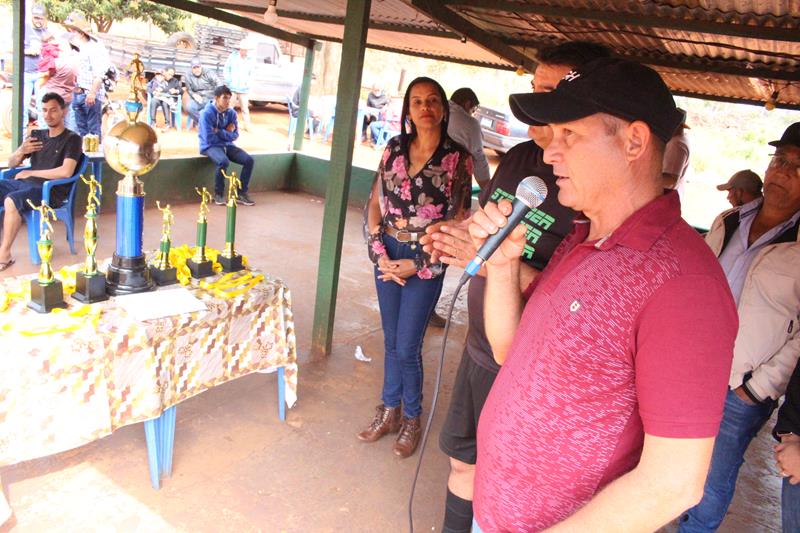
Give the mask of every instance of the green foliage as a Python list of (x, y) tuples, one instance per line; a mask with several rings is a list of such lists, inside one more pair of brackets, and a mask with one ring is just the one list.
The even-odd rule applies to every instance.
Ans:
[(183, 11), (142, 0), (39, 0), (47, 9), (49, 19), (55, 22), (61, 22), (74, 10), (81, 11), (100, 33), (107, 33), (114, 21), (119, 21), (127, 18), (150, 22), (168, 34), (181, 30), (181, 22), (189, 16)]

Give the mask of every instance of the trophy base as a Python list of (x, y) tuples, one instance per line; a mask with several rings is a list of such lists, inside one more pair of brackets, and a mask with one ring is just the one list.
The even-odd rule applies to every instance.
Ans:
[(31, 299), (27, 306), (40, 313), (48, 313), (56, 308), (66, 308), (67, 305), (64, 300), (62, 283), (58, 280), (54, 280), (53, 282), (43, 286), (38, 280), (33, 280), (30, 285)]
[(188, 259), (186, 263), (190, 271), (193, 278), (198, 279), (208, 277), (214, 275), (214, 272), (212, 267), (213, 263), (209, 260), (204, 261), (196, 262), (192, 259)]
[(160, 269), (151, 265), (149, 268), (150, 276), (158, 286), (164, 286), (173, 284), (178, 282), (176, 274), (177, 270), (175, 267), (164, 269)]
[(87, 276), (83, 271), (76, 274), (76, 289), (72, 296), (72, 298), (80, 302), (88, 304), (107, 300), (109, 297), (106, 291), (106, 278), (102, 273), (98, 272), (91, 276)]
[(221, 265), (224, 272), (234, 272), (239, 271), (244, 269), (243, 262), (242, 263), (243, 257), (239, 254), (235, 254), (231, 257), (226, 257), (221, 254), (218, 255), (217, 260)]
[(149, 269), (147, 267), (144, 255), (133, 257), (118, 256), (115, 252), (106, 274), (106, 290), (108, 294), (113, 296), (145, 292), (154, 290), (155, 284), (151, 278)]

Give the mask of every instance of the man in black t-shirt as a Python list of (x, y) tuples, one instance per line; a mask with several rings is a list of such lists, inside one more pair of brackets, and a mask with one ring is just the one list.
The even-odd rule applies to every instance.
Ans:
[[(472, 525), (472, 496), (475, 465), (477, 456), (476, 435), (479, 415), (502, 362), (495, 359), (484, 328), (484, 292), (486, 281), (483, 270), (469, 282), (468, 295), (469, 328), (465, 348), (455, 381), (449, 411), (440, 435), (440, 448), (451, 457), (451, 469), (448, 485), (443, 533), (469, 532)], [(553, 138), (550, 126), (532, 123), (512, 97), (509, 102), (516, 118), (529, 125), (529, 135), (533, 140), (515, 146), (503, 157), (492, 179), (479, 198), (481, 206), (504, 199), (513, 200), (518, 184), (528, 176), (538, 176), (547, 184), (548, 196), (539, 207), (531, 210), (523, 222), (528, 228), (520, 273), (521, 287), (526, 287), (546, 265), (559, 243), (571, 230), (576, 212), (559, 204), (552, 166), (543, 161), (544, 150)], [(592, 60), (609, 55), (609, 51), (601, 45), (585, 42), (570, 42), (539, 50), (538, 64), (532, 84), (534, 92), (552, 91), (561, 79), (571, 70)], [(476, 251), (467, 230), (468, 220), (462, 224), (433, 227), (421, 241), (425, 249), (445, 263), (464, 267), (475, 255)]]
[[(60, 95), (51, 92), (44, 95), (42, 99), (43, 118), (49, 129), (32, 132), (8, 160), (8, 168), (14, 168), (30, 157), (30, 169), (20, 171), (11, 179), (0, 179), (0, 197), (3, 201), (4, 208), (2, 238), (0, 245), (0, 272), (14, 264), (14, 260), (11, 256), (11, 246), (21, 226), (23, 213), (30, 209), (27, 200), (38, 206), (41, 202), (43, 185), (46, 180), (63, 179), (73, 175), (82, 154), (82, 141), (80, 136), (64, 127), (64, 119), (66, 108), (66, 103)], [(52, 188), (49, 205), (54, 208), (61, 206), (68, 195), (70, 184)]]

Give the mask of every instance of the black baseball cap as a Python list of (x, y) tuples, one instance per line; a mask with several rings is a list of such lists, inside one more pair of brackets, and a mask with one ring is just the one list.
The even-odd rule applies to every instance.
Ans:
[(683, 116), (677, 108), (671, 93), (659, 74), (647, 66), (631, 61), (613, 58), (601, 58), (574, 69), (567, 74), (552, 92), (512, 94), (509, 99), (511, 110), (517, 118), (528, 124), (568, 122), (598, 113), (605, 113), (630, 121), (639, 120), (648, 124), (653, 134), (667, 143), (683, 120)]
[(800, 122), (796, 122), (788, 127), (784, 132), (780, 140), (769, 142), (768, 144), (775, 147), (788, 146), (794, 146), (800, 148)]

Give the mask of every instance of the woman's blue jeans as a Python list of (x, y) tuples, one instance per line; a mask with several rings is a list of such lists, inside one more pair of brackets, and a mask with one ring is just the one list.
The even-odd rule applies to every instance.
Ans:
[[(382, 273), (375, 267), (375, 280), (384, 336), (385, 351), (382, 399), (384, 406), (391, 408), (403, 405), (403, 416), (411, 418), (419, 416), (421, 412), (423, 369), (421, 354), (422, 344), (427, 324), (441, 292), (444, 275), (424, 280), (415, 275), (408, 278), (404, 287), (393, 281), (383, 281), (377, 278)], [(393, 259), (413, 259), (421, 250), (417, 243), (402, 243), (384, 233), (383, 240), (389, 257)], [(416, 249), (412, 249), (412, 244), (416, 244)]]
[(703, 498), (700, 503), (686, 512), (680, 519), (678, 533), (690, 533), (713, 532), (718, 529), (732, 500), (740, 467), (744, 462), (744, 454), (750, 443), (769, 418), (774, 408), (774, 402), (760, 405), (751, 405), (744, 402), (733, 390), (729, 390), (726, 397), (721, 425), (714, 446), (710, 469), (705, 485)]
[(794, 485), (790, 484), (788, 478), (784, 478), (782, 489), (782, 527), (783, 533), (795, 533), (800, 530), (800, 484)]

